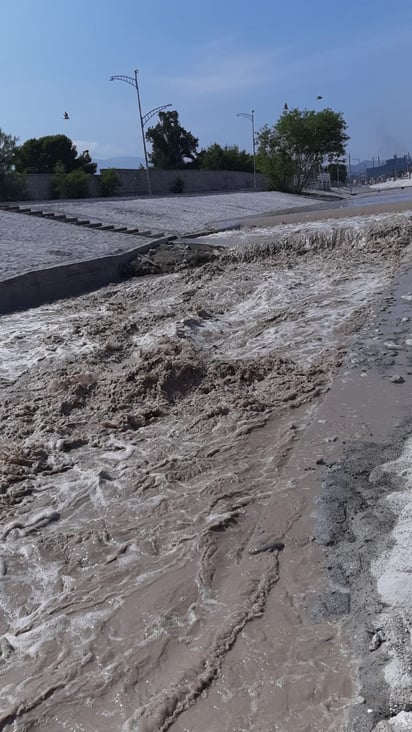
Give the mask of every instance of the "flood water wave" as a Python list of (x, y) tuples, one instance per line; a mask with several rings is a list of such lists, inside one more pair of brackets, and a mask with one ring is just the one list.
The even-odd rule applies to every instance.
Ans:
[[(0, 724), (4, 729), (96, 732), (181, 730), (180, 721), (221, 675), (227, 655), (248, 623), (265, 613), (266, 602), (281, 574), (281, 535), (260, 546), (256, 527), (276, 489), (277, 479), (301, 433), (338, 370), (354, 331), (359, 328), (387, 285), (411, 236), (409, 220), (393, 217), (378, 230), (356, 237), (344, 235), (304, 243), (300, 235), (281, 248), (275, 243), (228, 249), (215, 261), (194, 270), (126, 282), (83, 297), (0, 319), (2, 365), (0, 479), (0, 675), (3, 693), (0, 703)], [(267, 732), (251, 697), (249, 713), (257, 730)], [(223, 706), (219, 713), (221, 731), (233, 728)], [(304, 730), (304, 711), (294, 730)]]

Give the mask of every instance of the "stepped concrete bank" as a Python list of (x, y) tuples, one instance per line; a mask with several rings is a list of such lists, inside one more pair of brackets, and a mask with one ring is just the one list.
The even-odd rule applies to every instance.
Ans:
[(143, 253), (161, 243), (186, 235), (220, 229), (239, 216), (294, 209), (298, 206), (315, 204), (314, 200), (287, 194), (269, 192), (251, 193), (242, 192), (221, 195), (177, 197), (64, 201), (26, 205), (4, 205), (0, 211), (0, 313), (5, 313), (94, 290), (121, 279), (124, 266), (137, 254)]
[(157, 240), (153, 240), (140, 244), (132, 249), (121, 253), (83, 261), (31, 271), (6, 280), (0, 283), (0, 314), (4, 314), (19, 310), (38, 306), (42, 304), (92, 291), (111, 283), (122, 279), (124, 267), (139, 254), (143, 254), (150, 249), (168, 241), (167, 237)]

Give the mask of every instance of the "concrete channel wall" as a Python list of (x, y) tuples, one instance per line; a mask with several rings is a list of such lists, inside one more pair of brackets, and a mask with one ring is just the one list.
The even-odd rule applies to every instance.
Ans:
[[(252, 190), (254, 181), (252, 173), (236, 171), (206, 171), (190, 170), (150, 170), (150, 180), (153, 194), (159, 194), (170, 195), (177, 180), (181, 179), (183, 187), (182, 193), (196, 193), (243, 190), (245, 189)], [(123, 169), (117, 171), (121, 181), (120, 192), (124, 195), (147, 195), (147, 183), (146, 172), (141, 169), (137, 170)], [(267, 190), (267, 181), (265, 176), (258, 173), (256, 177), (258, 190)]]
[[(181, 179), (183, 187), (182, 193), (198, 193), (245, 190), (253, 190), (254, 180), (252, 173), (236, 171), (169, 170), (168, 170), (150, 170), (150, 178), (153, 195), (172, 195), (177, 179)], [(147, 195), (147, 178), (145, 169), (119, 169), (120, 187), (117, 195)], [(51, 184), (53, 176), (48, 174), (27, 174), (25, 178), (25, 184), (26, 200), (46, 200), (50, 199)], [(96, 197), (100, 196), (99, 175), (90, 176), (89, 187), (89, 197)], [(261, 174), (256, 174), (257, 190), (268, 190), (268, 183), (266, 177)]]
[(67, 297), (72, 297), (95, 290), (108, 284), (122, 280), (122, 273), (124, 266), (134, 259), (135, 255), (144, 253), (168, 239), (164, 238), (157, 240), (152, 240), (142, 244), (126, 252), (84, 261), (32, 271), (17, 276), (0, 282), (0, 314), (5, 314), (18, 310), (26, 309)]

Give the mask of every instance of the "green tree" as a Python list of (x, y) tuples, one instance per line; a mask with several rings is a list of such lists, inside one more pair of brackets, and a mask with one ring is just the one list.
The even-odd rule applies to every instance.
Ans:
[(0, 127), (0, 172), (3, 173), (10, 172), (13, 168), (16, 153), (17, 149), (17, 145), (18, 139), (14, 137), (3, 132)]
[(76, 168), (80, 169), (84, 172), (88, 174), (94, 174), (97, 168), (97, 164), (92, 162), (92, 159), (88, 150), (86, 150), (79, 154), (76, 160)]
[(215, 143), (206, 148), (201, 150), (197, 158), (199, 168), (207, 170), (225, 170), (253, 172), (253, 156), (244, 150), (240, 150), (236, 145), (223, 147)]
[(12, 200), (21, 197), (23, 189), (21, 180), (14, 170), (15, 160), (17, 149), (17, 145), (18, 139), (3, 132), (0, 127), (0, 200)]
[(178, 111), (161, 111), (159, 114), (159, 120), (158, 124), (148, 129), (146, 133), (146, 138), (152, 145), (152, 151), (150, 158), (152, 163), (155, 168), (164, 169), (176, 169), (183, 168), (187, 159), (193, 161), (196, 157), (198, 139), (180, 125)]
[(345, 143), (349, 138), (346, 133), (347, 125), (341, 114), (328, 108), (318, 112), (310, 110), (285, 109), (278, 121), (272, 128), (266, 125), (258, 134), (258, 168), (269, 177), (274, 188), (279, 190), (300, 193), (314, 175), (318, 174), (325, 163), (339, 159), (345, 153)]
[(91, 158), (87, 150), (78, 155), (76, 147), (68, 137), (64, 135), (51, 135), (39, 138), (33, 138), (28, 140), (19, 147), (16, 156), (16, 170), (23, 173), (54, 173), (57, 165), (62, 165), (67, 174), (77, 169), (81, 169), (88, 173), (94, 173), (97, 166), (91, 162)]

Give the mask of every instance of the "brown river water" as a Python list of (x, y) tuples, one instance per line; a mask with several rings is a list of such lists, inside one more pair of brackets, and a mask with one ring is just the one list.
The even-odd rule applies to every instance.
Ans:
[(411, 237), (411, 220), (396, 215), (356, 228), (290, 233), (275, 241), (267, 232), (250, 245), (229, 248), (215, 261), (194, 270), (132, 280), (83, 297), (0, 318), (1, 441), (0, 454), (0, 729), (99, 732), (207, 732), (345, 730), (345, 708), (355, 692), (349, 655), (339, 624), (313, 623), (305, 612), (305, 595), (317, 584), (315, 549), (311, 546), (310, 500), (283, 478), (286, 465), (340, 366), (353, 333), (359, 329), (388, 284)]

